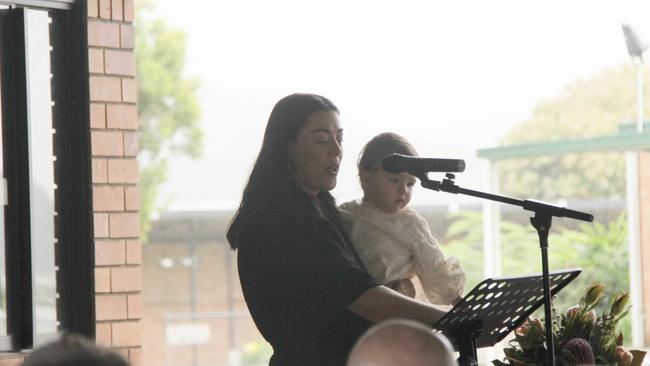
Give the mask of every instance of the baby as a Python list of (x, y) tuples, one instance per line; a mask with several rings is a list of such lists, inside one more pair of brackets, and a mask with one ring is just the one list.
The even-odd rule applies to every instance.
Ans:
[(465, 274), (458, 260), (452, 257), (446, 258), (436, 240), (432, 235), (427, 221), (408, 206), (416, 179), (407, 173), (392, 174), (384, 171), (381, 165), (383, 158), (394, 153), (411, 156), (417, 156), (415, 149), (402, 136), (392, 133), (382, 133), (368, 142), (362, 150), (358, 163), (359, 177), (364, 194), (362, 199), (344, 203), (339, 207), (348, 233), (355, 248), (370, 274), (380, 283), (387, 285), (413, 298), (416, 293), (412, 287), (399, 287), (405, 283), (411, 284), (410, 280), (416, 275), (420, 281), (426, 298), (433, 304), (452, 304), (462, 296), (466, 279)]

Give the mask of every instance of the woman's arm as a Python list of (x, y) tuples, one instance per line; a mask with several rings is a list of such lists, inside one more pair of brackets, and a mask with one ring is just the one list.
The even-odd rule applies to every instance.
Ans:
[(378, 322), (389, 319), (396, 318), (404, 318), (414, 320), (428, 325), (432, 325), (438, 321), (449, 309), (450, 307), (430, 305), (410, 298), (399, 293), (385, 286), (377, 286), (369, 289), (363, 293), (353, 302), (347, 307), (353, 312), (362, 317), (374, 322)]
[(398, 292), (406, 296), (411, 298), (415, 298), (416, 292), (415, 287), (411, 279), (399, 279), (401, 280), (396, 280), (389, 283), (385, 285), (385, 286)]

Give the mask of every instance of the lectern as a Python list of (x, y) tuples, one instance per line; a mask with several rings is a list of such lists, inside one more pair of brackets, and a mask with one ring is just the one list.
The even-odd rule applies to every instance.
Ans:
[[(432, 327), (443, 332), (452, 342), (460, 354), (459, 361), (459, 366), (471, 366), (478, 365), (476, 348), (490, 347), (501, 341), (514, 329), (519, 326), (538, 308), (544, 304), (543, 278), (542, 274), (496, 278), (489, 278), (481, 282)], [(549, 272), (551, 296), (555, 295), (581, 273), (581, 268)]]

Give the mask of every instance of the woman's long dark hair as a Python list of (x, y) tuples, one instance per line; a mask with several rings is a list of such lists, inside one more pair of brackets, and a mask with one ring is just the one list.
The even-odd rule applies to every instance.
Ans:
[[(289, 167), (289, 144), (293, 142), (311, 114), (320, 111), (334, 111), (338, 113), (338, 109), (331, 101), (324, 97), (312, 94), (292, 94), (278, 101), (271, 112), (266, 128), (261, 149), (254, 165), (247, 184), (243, 192), (241, 203), (228, 228), (227, 237), (232, 249), (236, 249), (240, 246), (241, 233), (245, 230), (250, 230), (263, 222), (264, 218), (285, 218), (290, 214), (289, 203), (291, 199), (289, 194), (292, 174)], [(336, 215), (336, 207), (333, 197), (327, 192), (321, 192), (319, 198), (327, 213)]]

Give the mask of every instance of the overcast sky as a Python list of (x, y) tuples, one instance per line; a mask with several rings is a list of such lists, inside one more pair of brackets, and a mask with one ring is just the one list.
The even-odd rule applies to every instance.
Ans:
[[(355, 161), (363, 144), (379, 132), (392, 131), (402, 134), (414, 144), (421, 156), (461, 158), (467, 160), (467, 171), (457, 176), (457, 184), (468, 188), (485, 189), (484, 168), (476, 158), (476, 149), (495, 146), (508, 130), (530, 116), (534, 107), (543, 100), (555, 97), (569, 84), (609, 68), (630, 62), (621, 29), (621, 22), (630, 23), (650, 38), (650, 1), (379, 1), (332, 0), (324, 1), (242, 1), (156, 0), (157, 14), (188, 33), (187, 73), (202, 78), (200, 97), (203, 109), (202, 125), (205, 131), (206, 147), (204, 157), (197, 161), (178, 159), (170, 162), (169, 180), (162, 189), (161, 201), (169, 209), (221, 209), (235, 207), (260, 146), (263, 132), (270, 111), (277, 100), (292, 92), (312, 92), (327, 96), (339, 106), (345, 135), (343, 164), (334, 194), (340, 202), (359, 197), (361, 193), (356, 177)], [(452, 195), (427, 191), (419, 188), (412, 203), (419, 205), (460, 199)]]

